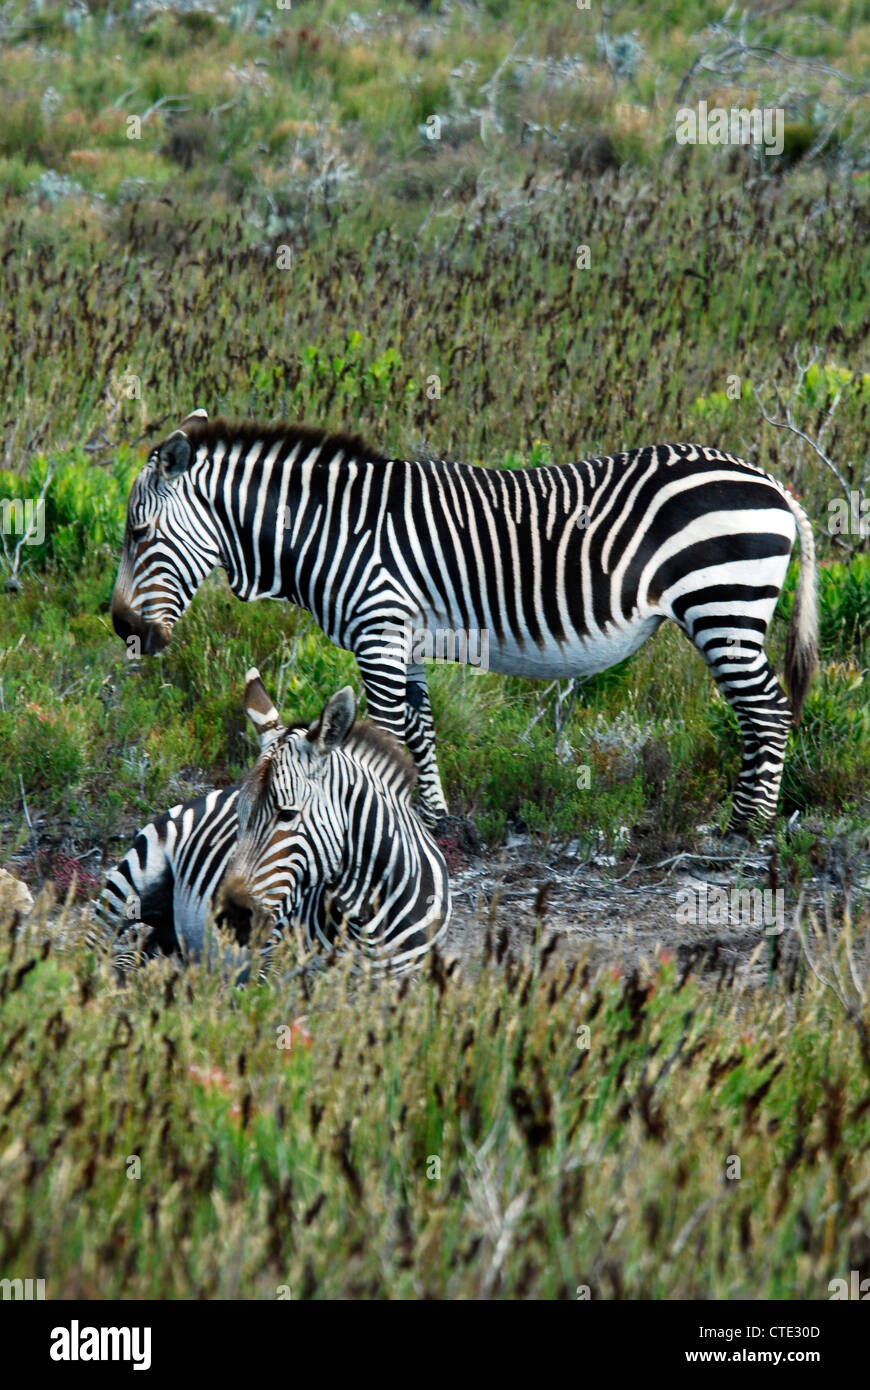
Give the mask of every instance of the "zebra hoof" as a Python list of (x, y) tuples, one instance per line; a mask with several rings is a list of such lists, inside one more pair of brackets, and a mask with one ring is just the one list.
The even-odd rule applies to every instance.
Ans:
[(432, 834), (439, 843), (451, 842), (453, 847), (462, 853), (477, 855), (481, 852), (481, 841), (474, 822), (469, 818), (450, 814), (440, 817), (432, 828)]
[(743, 854), (753, 846), (753, 840), (745, 829), (733, 829), (729, 828), (714, 840), (716, 849), (719, 853), (738, 855)]
[(741, 827), (731, 826), (715, 840), (717, 852), (737, 857), (749, 854), (759, 854), (769, 849), (772, 843), (771, 826), (748, 826), (744, 823)]
[(743, 821), (739, 822), (731, 821), (726, 830), (721, 836), (720, 842), (723, 846), (730, 844), (754, 845), (769, 836), (773, 828), (772, 822), (759, 819), (754, 822)]

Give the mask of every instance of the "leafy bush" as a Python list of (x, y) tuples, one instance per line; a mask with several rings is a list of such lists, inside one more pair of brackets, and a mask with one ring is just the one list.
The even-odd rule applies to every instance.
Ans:
[(143, 462), (124, 446), (110, 467), (95, 467), (79, 449), (55, 462), (45, 455), (34, 457), (24, 474), (0, 470), (0, 498), (28, 500), (35, 506), (46, 482), (44, 514), (44, 540), (39, 544), (27, 545), (27, 559), (37, 566), (54, 560), (67, 570), (76, 570), (86, 556), (103, 548), (113, 556), (119, 553), (130, 487)]
[(819, 594), (820, 639), (823, 651), (829, 654), (852, 654), (859, 660), (866, 660), (870, 655), (870, 554), (860, 554), (853, 557), (848, 565), (836, 561), (825, 566), (820, 575)]
[(85, 766), (84, 740), (85, 721), (81, 712), (71, 705), (59, 706), (53, 702), (39, 703), (29, 700), (21, 702), (19, 707), (0, 712), (0, 796), (9, 803), (20, 804), (20, 775), (26, 794), (42, 807), (55, 813), (70, 810), (74, 805), (78, 782)]

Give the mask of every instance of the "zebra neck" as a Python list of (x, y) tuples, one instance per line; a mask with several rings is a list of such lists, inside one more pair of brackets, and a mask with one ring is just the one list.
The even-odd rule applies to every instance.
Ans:
[(393, 465), (341, 456), (321, 464), (317, 448), (300, 458), (296, 449), (284, 459), (267, 456), (237, 485), (235, 479), (229, 487), (221, 476), (233, 451), (214, 466), (215, 476), (204, 478), (204, 488), (218, 530), (223, 563), (232, 590), (240, 599), (281, 598), (313, 610), (325, 582), (330, 558), (342, 553), (342, 542), (351, 541), (357, 561), (372, 549), (378, 518), (383, 509), (383, 488), (374, 485), (373, 476), (379, 469), (391, 470)]
[(396, 808), (388, 802), (382, 806), (379, 832), (375, 842), (372, 838), (372, 817), (363, 810), (349, 809), (347, 813), (348, 828), (345, 834), (343, 859), (333, 887), (337, 896), (356, 913), (366, 916), (370, 909), (373, 886), (378, 885), (384, 897), (390, 897), (398, 871), (400, 879), (407, 876), (407, 861), (402, 849), (407, 847), (409, 840), (406, 827), (401, 824)]

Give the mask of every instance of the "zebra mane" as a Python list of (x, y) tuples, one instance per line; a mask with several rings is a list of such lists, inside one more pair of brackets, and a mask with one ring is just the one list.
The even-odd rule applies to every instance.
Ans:
[(263, 455), (276, 444), (284, 444), (288, 455), (297, 445), (307, 452), (320, 448), (318, 462), (324, 464), (331, 462), (339, 455), (370, 461), (385, 461), (383, 456), (371, 448), (360, 435), (348, 432), (331, 432), (314, 426), (284, 422), (264, 424), (248, 420), (238, 420), (218, 417), (212, 420), (193, 419), (184, 424), (183, 431), (194, 447), (204, 445), (210, 450), (220, 443), (240, 444), (244, 450), (260, 442), (264, 446)]
[(389, 763), (394, 774), (392, 785), (404, 794), (410, 794), (417, 781), (417, 767), (413, 760), (393, 734), (368, 720), (355, 722), (341, 747), (365, 764), (371, 761), (385, 760)]
[[(341, 745), (342, 750), (364, 766), (389, 764), (388, 780), (391, 787), (402, 796), (410, 795), (416, 784), (418, 774), (416, 764), (393, 734), (368, 720), (358, 720), (354, 724)], [(285, 740), (288, 734), (311, 730), (311, 725), (303, 721), (295, 721), (284, 726), (278, 742)], [(265, 791), (270, 783), (274, 768), (274, 758), (269, 758), (262, 766), (260, 790)]]

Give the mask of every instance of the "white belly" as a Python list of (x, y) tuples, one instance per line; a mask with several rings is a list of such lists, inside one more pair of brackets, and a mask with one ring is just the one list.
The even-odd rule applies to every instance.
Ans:
[(506, 674), (518, 675), (533, 679), (588, 678), (615, 665), (634, 653), (655, 631), (662, 622), (661, 616), (656, 615), (634, 621), (624, 627), (609, 629), (606, 634), (596, 634), (559, 645), (554, 644), (542, 650), (532, 643), (521, 649), (512, 641), (507, 640), (490, 649), (490, 669)]
[(559, 644), (552, 640), (542, 648), (530, 640), (521, 647), (509, 632), (500, 640), (486, 631), (470, 634), (453, 633), (445, 628), (430, 628), (427, 642), (421, 642), (418, 655), (425, 659), (463, 661), (474, 668), (533, 679), (588, 678), (615, 665), (634, 653), (656, 630), (664, 620), (661, 613), (635, 617), (619, 627), (610, 627), (606, 633), (589, 635)]

